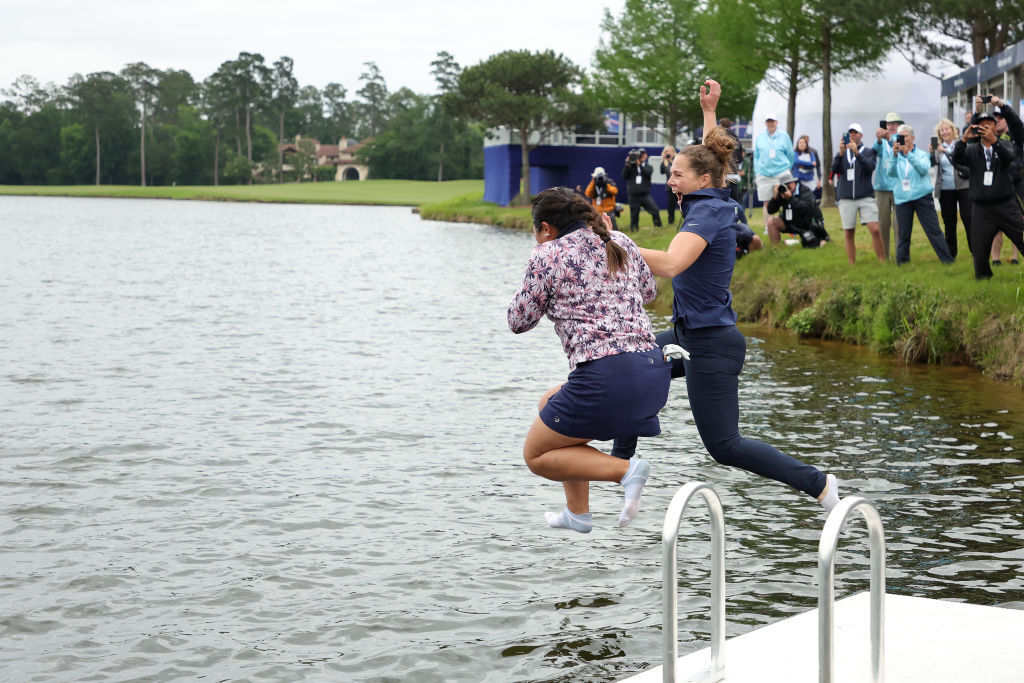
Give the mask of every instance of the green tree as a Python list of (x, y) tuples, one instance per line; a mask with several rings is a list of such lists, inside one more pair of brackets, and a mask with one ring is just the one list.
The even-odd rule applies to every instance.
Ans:
[[(903, 38), (901, 51), (919, 72), (932, 73), (931, 61), (945, 62), (962, 68), (982, 62), (1024, 38), (1024, 5), (1016, 0), (907, 0), (905, 6), (914, 26), (928, 30), (907, 31), (896, 34)], [(972, 61), (965, 59), (964, 47), (968, 48)]]
[(360, 76), (363, 85), (356, 93), (363, 98), (364, 102), (362, 107), (364, 114), (365, 137), (373, 137), (377, 132), (388, 115), (387, 107), (388, 97), (388, 91), (383, 77), (376, 63), (372, 61), (364, 62), (366, 69)]
[(444, 173), (445, 145), (454, 123), (452, 113), (454, 109), (454, 99), (458, 84), (458, 79), (462, 70), (451, 54), (446, 51), (439, 51), (435, 60), (430, 63), (433, 68), (432, 73), (438, 86), (439, 94), (435, 100), (434, 115), (435, 125), (439, 142), (439, 148), (437, 170), (437, 181), (442, 182)]
[[(504, 126), (520, 135), (522, 190), (513, 203), (527, 205), (530, 199), (529, 151), (555, 131), (572, 130), (577, 124), (596, 128), (601, 124), (600, 112), (579, 91), (581, 84), (581, 70), (565, 57), (550, 50), (536, 53), (522, 50), (502, 52), (462, 71), (458, 78), (457, 106), (460, 112), (490, 127)], [(530, 142), (536, 134), (536, 142)]]
[[(622, 14), (616, 18), (606, 9), (602, 23), (602, 36), (595, 56), (591, 85), (599, 101), (639, 120), (655, 115), (666, 125), (666, 142), (673, 145), (684, 126), (692, 129), (702, 124), (703, 118), (696, 95), (699, 86), (709, 77), (725, 80), (712, 66), (700, 39), (702, 4), (696, 0), (626, 0)], [(752, 72), (733, 71), (719, 105), (719, 112), (751, 112), (756, 96), (756, 87), (764, 69), (755, 68)]]
[(278, 182), (283, 182), (282, 169), (284, 161), (283, 149), (285, 116), (288, 110), (293, 108), (298, 95), (299, 87), (298, 82), (294, 75), (294, 61), (289, 57), (283, 56), (278, 60), (274, 62), (271, 74), (271, 103), (278, 117), (278, 139), (279, 147), (277, 164)]
[(137, 104), (141, 109), (140, 128), (140, 186), (146, 186), (146, 129), (148, 116), (157, 95), (157, 82), (158, 72), (144, 62), (137, 62), (126, 65), (121, 71), (121, 75), (128, 83)]
[(341, 137), (351, 135), (351, 118), (350, 103), (346, 102), (347, 90), (340, 84), (331, 82), (322, 91), (322, 109), (324, 113), (324, 128), (322, 134), (322, 141), (338, 142)]
[(315, 183), (316, 180), (315, 171), (317, 164), (317, 159), (315, 150), (315, 146), (312, 140), (308, 138), (301, 138), (297, 144), (298, 151), (287, 155), (288, 162), (295, 170), (297, 181), (300, 183), (305, 176), (310, 175)]
[[(94, 136), (95, 144), (95, 184), (99, 185), (101, 181), (101, 133), (115, 140), (117, 135), (131, 129), (131, 125), (134, 114), (134, 100), (128, 83), (122, 78), (110, 72), (96, 72), (84, 77), (77, 75), (73, 76), (68, 88), (77, 118), (89, 127)], [(117, 158), (108, 165), (112, 175), (116, 174)]]

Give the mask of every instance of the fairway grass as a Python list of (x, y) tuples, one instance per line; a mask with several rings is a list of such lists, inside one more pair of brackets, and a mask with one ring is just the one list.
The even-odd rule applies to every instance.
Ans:
[(441, 182), (396, 180), (368, 180), (362, 181), (249, 185), (195, 186), (167, 186), (149, 187), (104, 185), (52, 186), (0, 186), (0, 194), (7, 195), (187, 199), (195, 200), (334, 204), (406, 205), (413, 206), (473, 194), (481, 196), (483, 192), (483, 180), (461, 180)]

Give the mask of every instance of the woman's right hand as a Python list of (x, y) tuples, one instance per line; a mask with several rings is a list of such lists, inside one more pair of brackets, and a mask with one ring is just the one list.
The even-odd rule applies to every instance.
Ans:
[(715, 111), (722, 92), (721, 86), (718, 82), (711, 79), (707, 79), (704, 85), (700, 86), (700, 93), (699, 97), (702, 110), (706, 112), (713, 112)]

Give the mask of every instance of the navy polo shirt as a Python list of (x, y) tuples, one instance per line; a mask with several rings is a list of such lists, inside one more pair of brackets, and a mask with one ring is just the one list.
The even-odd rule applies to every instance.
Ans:
[(729, 287), (735, 262), (737, 210), (738, 205), (731, 200), (729, 190), (722, 188), (706, 188), (683, 196), (681, 208), (683, 218), (678, 231), (696, 233), (709, 244), (692, 265), (673, 278), (673, 321), (687, 328), (702, 328), (734, 325), (737, 317), (731, 306), (732, 296)]

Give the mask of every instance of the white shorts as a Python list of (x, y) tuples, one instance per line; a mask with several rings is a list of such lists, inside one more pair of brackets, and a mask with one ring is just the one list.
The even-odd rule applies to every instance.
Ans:
[(775, 186), (780, 184), (779, 181), (783, 174), (779, 174), (774, 176), (767, 176), (757, 175), (755, 179), (758, 200), (762, 202), (766, 202), (771, 200), (773, 196), (773, 190)]
[(861, 224), (873, 222), (878, 222), (879, 216), (877, 204), (874, 197), (864, 197), (857, 199), (841, 199), (837, 201), (842, 223), (843, 230), (854, 230), (857, 224), (857, 215), (859, 210)]

